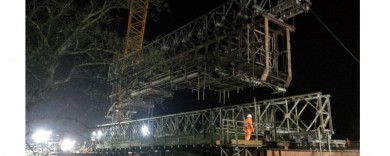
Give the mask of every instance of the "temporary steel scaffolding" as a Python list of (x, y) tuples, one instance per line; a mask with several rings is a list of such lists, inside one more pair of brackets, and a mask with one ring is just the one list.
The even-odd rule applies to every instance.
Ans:
[[(287, 20), (301, 13), (308, 11), (311, 4), (310, 0), (231, 0), (200, 17), (136, 51), (128, 53), (111, 64), (108, 79), (112, 83), (111, 106), (108, 113), (119, 110), (130, 113), (140, 107), (151, 108), (156, 100), (171, 96), (173, 91), (180, 89), (191, 89), (198, 92), (198, 99), (204, 98), (204, 90), (218, 91), (223, 99), (228, 92), (242, 89), (249, 86), (270, 87), (277, 92), (284, 92), (292, 80), (290, 33), (295, 30), (294, 26), (287, 24)], [(145, 24), (145, 19), (141, 23)]]
[[(119, 149), (130, 151), (139, 150), (149, 150), (160, 148), (201, 147), (207, 147), (216, 149), (223, 153), (228, 153), (232, 146), (239, 150), (237, 152), (246, 152), (251, 147), (258, 148), (267, 144), (263, 141), (264, 130), (268, 127), (272, 134), (272, 140), (281, 143), (293, 143), (299, 146), (304, 146), (306, 140), (310, 146), (323, 146), (332, 143), (331, 138), (333, 131), (330, 103), (330, 95), (323, 95), (320, 92), (275, 99), (237, 105), (168, 115), (164, 116), (119, 122), (101, 125), (94, 131), (94, 139), (97, 143), (97, 150), (101, 152), (108, 150)], [(243, 124), (244, 117), (250, 112), (253, 117), (254, 131), (251, 142), (242, 142), (244, 137)]]

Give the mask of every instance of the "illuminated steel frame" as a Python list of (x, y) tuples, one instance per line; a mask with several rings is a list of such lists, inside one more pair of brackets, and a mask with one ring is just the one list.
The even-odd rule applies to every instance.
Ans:
[[(274, 135), (272, 140), (276, 141), (280, 141), (280, 139), (291, 140), (295, 143), (301, 144), (306, 139), (313, 146), (325, 146), (333, 132), (332, 120), (330, 102), (330, 95), (323, 95), (320, 92), (275, 99), (237, 105), (196, 111), (142, 119), (136, 120), (125, 121), (118, 123), (99, 125), (95, 131), (101, 131), (103, 135), (98, 141), (97, 147), (98, 151), (102, 151), (116, 149), (125, 149), (129, 151), (137, 149), (143, 149), (147, 150), (151, 148), (164, 147), (185, 147), (189, 146), (194, 147), (200, 146), (214, 148), (218, 150), (221, 149), (221, 154), (227, 152), (226, 148), (235, 147), (245, 152), (244, 148), (249, 147), (260, 147), (264, 145), (263, 138), (263, 133), (267, 126)], [(244, 139), (243, 122), (244, 118), (248, 113), (252, 113), (255, 132), (252, 135), (253, 140), (261, 142), (252, 146), (242, 146), (233, 142)], [(148, 135), (144, 135), (140, 129), (144, 126), (148, 127)]]
[(294, 26), (287, 24), (287, 20), (308, 10), (311, 4), (310, 0), (231, 0), (189, 23), (147, 45), (137, 51), (115, 61), (111, 64), (108, 78), (112, 84), (113, 90), (110, 96), (112, 104), (108, 112), (109, 113), (115, 110), (133, 111), (140, 107), (152, 107), (155, 101), (171, 96), (173, 91), (180, 89), (191, 89), (198, 92), (198, 99), (204, 98), (204, 89), (219, 92), (222, 103), (229, 93), (249, 86), (270, 87), (276, 92), (285, 92), (292, 79), (290, 32), (295, 30)]

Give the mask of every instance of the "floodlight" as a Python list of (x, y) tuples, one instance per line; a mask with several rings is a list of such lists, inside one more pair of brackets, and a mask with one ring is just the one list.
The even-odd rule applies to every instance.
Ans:
[(93, 141), (100, 140), (102, 138), (103, 134), (104, 133), (100, 130), (96, 131), (93, 131), (92, 133), (91, 140)]
[(69, 139), (65, 139), (65, 141), (64, 139), (61, 145), (61, 149), (64, 151), (69, 151), (73, 149), (75, 144), (75, 141)]
[(103, 133), (100, 129), (97, 133), (97, 139), (100, 139), (103, 135)]
[(103, 134), (103, 133), (100, 129), (97, 133), (98, 136), (102, 136)]
[(32, 135), (32, 139), (37, 143), (40, 143), (48, 141), (52, 132), (51, 131), (39, 130)]
[(145, 136), (149, 135), (149, 130), (147, 126), (145, 124), (141, 129), (143, 135)]

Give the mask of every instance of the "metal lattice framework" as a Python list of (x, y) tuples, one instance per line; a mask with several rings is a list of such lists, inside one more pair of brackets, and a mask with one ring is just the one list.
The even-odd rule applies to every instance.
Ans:
[[(231, 91), (239, 90), (247, 86), (272, 87), (276, 92), (283, 91), (290, 85), (292, 77), (291, 61), (290, 34), (295, 28), (284, 21), (308, 10), (311, 4), (310, 0), (230, 0), (224, 4), (157, 40), (145, 46), (135, 53), (130, 53), (125, 57), (113, 62), (110, 68), (109, 79), (112, 83), (113, 89), (111, 96), (112, 105), (108, 112), (109, 113), (117, 109), (122, 110), (133, 110), (138, 107), (150, 106), (157, 99), (171, 96), (173, 91), (180, 89), (190, 89), (198, 91), (198, 97), (204, 98), (204, 89), (216, 91), (222, 96)], [(136, 55), (141, 54), (140, 58)]]
[[(142, 47), (146, 23), (149, 0), (130, 0), (130, 5), (128, 23), (128, 27), (126, 37), (126, 47), (124, 53), (125, 56), (129, 55), (130, 53), (139, 52), (139, 51)], [(139, 56), (139, 54), (130, 54), (133, 55)]]
[(296, 138), (296, 136), (314, 136), (309, 141), (313, 142), (319, 139), (317, 136), (326, 136), (330, 133), (333, 133), (332, 120), (329, 95), (323, 95), (319, 93), (314, 93), (289, 97), (237, 105), (183, 113), (143, 119), (126, 121), (118, 123), (99, 125), (95, 132), (99, 130), (100, 136), (93, 138), (99, 140), (98, 149), (122, 148), (139, 147), (162, 146), (193, 145), (208, 144), (216, 147), (216, 140), (220, 140), (220, 145), (230, 144), (232, 139), (236, 140), (243, 137), (243, 122), (245, 115), (252, 112), (255, 131), (253, 134), (257, 140), (262, 140), (263, 132), (267, 126), (278, 135), (273, 140), (277, 140), (282, 137), (293, 137), (299, 141), (304, 138)]

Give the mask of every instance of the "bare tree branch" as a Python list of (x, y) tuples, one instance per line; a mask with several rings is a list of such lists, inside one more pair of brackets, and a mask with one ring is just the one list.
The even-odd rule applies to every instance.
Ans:
[(29, 21), (35, 26), (39, 33), (39, 34), (47, 47), (50, 47), (50, 45), (48, 44), (46, 36), (44, 35), (39, 25), (35, 22), (29, 18), (27, 18), (28, 20)]
[(34, 78), (40, 83), (41, 83), (41, 80), (32, 72), (31, 71), (29, 68), (26, 68), (27, 71), (31, 73)]
[[(94, 0), (84, 1), (70, 0), (66, 1), (56, 0), (30, 0), (26, 2), (26, 71), (30, 73), (26, 77), (26, 116), (26, 122), (27, 128), (34, 121), (35, 109), (30, 109), (38, 104), (45, 104), (50, 103), (48, 97), (64, 91), (80, 91), (87, 96), (93, 97), (94, 103), (102, 103), (98, 110), (109, 101), (108, 96), (101, 96), (109, 94), (101, 90), (102, 86), (107, 87), (106, 75), (108, 70), (108, 65), (115, 54), (121, 53), (124, 46), (124, 34), (118, 34), (125, 31), (125, 27), (122, 24), (127, 22), (127, 15), (117, 14), (125, 8), (128, 13), (129, 5), (129, 0)], [(78, 119), (73, 119), (59, 114), (45, 116), (46, 119), (54, 118), (70, 120), (78, 122), (86, 128), (91, 128)], [(162, 3), (165, 0), (155, 0)], [(86, 79), (93, 79), (93, 81), (85, 80)]]
[(99, 62), (97, 63), (88, 63), (80, 64), (74, 67), (73, 68), (69, 74), (68, 77), (63, 80), (58, 81), (54, 82), (54, 85), (57, 85), (65, 83), (72, 79), (73, 75), (78, 68), (89, 66), (104, 65), (110, 64), (107, 62)]
[(72, 51), (66, 51), (64, 52), (68, 55), (78, 55), (86, 53), (93, 51), (98, 51), (106, 53), (114, 54), (116, 51), (112, 50), (110, 50), (99, 48), (88, 48), (90, 49), (86, 49), (81, 51), (74, 51), (76, 52)]
[[(26, 1), (26, 70), (32, 74), (32, 78), (39, 80), (40, 84), (26, 84), (27, 98), (26, 105), (33, 104), (41, 101), (45, 92), (56, 86), (64, 84), (68, 82), (75, 77), (89, 77), (94, 78), (101, 77), (101, 73), (95, 73), (95, 77), (86, 71), (80, 72), (80, 70), (85, 70), (96, 67), (100, 68), (104, 67), (107, 71), (107, 66), (100, 66), (108, 64), (114, 54), (119, 53), (118, 49), (114, 49), (115, 44), (122, 43), (123, 38), (118, 37), (117, 30), (113, 27), (112, 19), (116, 19), (109, 12), (116, 9), (129, 8), (121, 1), (110, 1), (112, 0), (98, 1), (91, 0), (87, 2), (71, 0), (66, 2), (54, 0), (35, 0), (31, 1)], [(99, 72), (106, 72), (103, 70), (95, 70)], [(115, 29), (106, 29), (111, 27)], [(88, 74), (84, 76), (79, 74)]]

